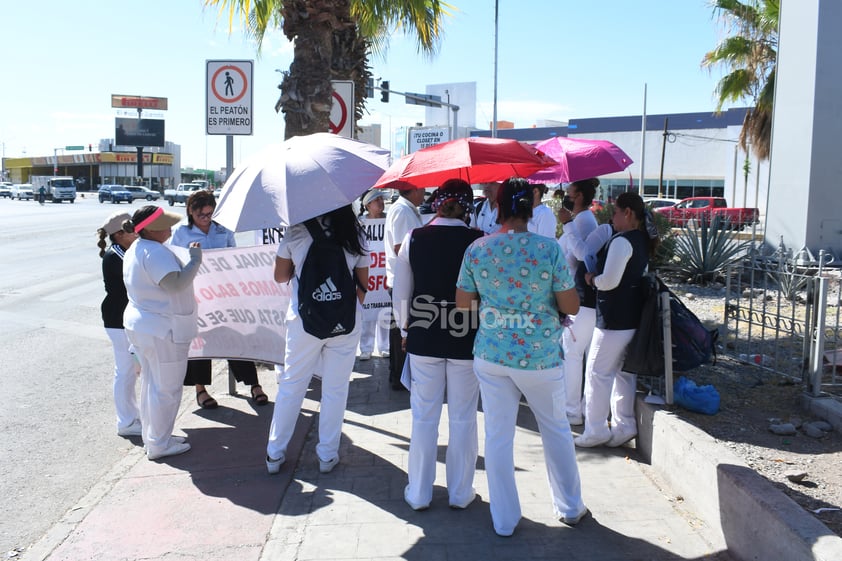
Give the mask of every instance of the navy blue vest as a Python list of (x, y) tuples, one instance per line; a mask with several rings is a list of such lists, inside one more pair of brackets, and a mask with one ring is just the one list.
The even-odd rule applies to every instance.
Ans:
[(473, 345), (478, 325), (477, 315), (455, 309), (455, 299), (456, 283), (465, 251), (470, 244), (484, 234), (480, 231), (460, 226), (443, 226), (429, 225), (412, 231), (409, 243), (409, 260), (413, 272), (414, 288), (410, 304), (407, 352), (422, 356), (457, 359), (473, 359)]
[(596, 326), (602, 329), (616, 330), (635, 329), (639, 326), (644, 300), (642, 290), (642, 278), (648, 265), (648, 256), (646, 234), (640, 230), (630, 230), (615, 235), (610, 242), (603, 247), (598, 254), (597, 270), (600, 275), (603, 271), (609, 247), (618, 236), (626, 237), (633, 249), (633, 253), (626, 265), (620, 283), (616, 288), (607, 291), (597, 290), (597, 303)]
[(574, 277), (576, 289), (579, 296), (580, 307), (586, 307), (592, 309), (596, 307), (596, 289), (585, 282), (585, 276), (587, 269), (583, 261), (578, 261)]

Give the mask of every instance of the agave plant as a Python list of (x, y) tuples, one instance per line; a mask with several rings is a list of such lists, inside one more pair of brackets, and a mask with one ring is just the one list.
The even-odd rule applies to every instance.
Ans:
[(738, 240), (736, 234), (728, 230), (728, 221), (716, 214), (710, 222), (705, 218), (695, 223), (691, 222), (683, 226), (681, 234), (675, 240), (676, 271), (692, 282), (704, 284), (715, 280), (721, 276), (728, 265), (740, 259), (750, 248), (750, 242)]

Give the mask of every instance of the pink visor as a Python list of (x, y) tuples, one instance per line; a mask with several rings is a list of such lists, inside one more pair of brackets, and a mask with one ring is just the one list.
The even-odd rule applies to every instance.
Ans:
[(143, 229), (153, 222), (164, 213), (164, 209), (162, 207), (158, 207), (155, 211), (146, 218), (139, 223), (135, 225), (134, 229), (136, 233), (140, 233)]

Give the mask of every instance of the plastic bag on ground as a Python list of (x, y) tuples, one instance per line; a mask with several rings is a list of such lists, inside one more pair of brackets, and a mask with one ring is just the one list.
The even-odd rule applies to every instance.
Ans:
[(696, 412), (709, 415), (713, 415), (717, 413), (720, 405), (720, 396), (717, 390), (711, 385), (699, 386), (693, 381), (681, 376), (674, 383), (674, 400), (676, 404), (690, 411)]

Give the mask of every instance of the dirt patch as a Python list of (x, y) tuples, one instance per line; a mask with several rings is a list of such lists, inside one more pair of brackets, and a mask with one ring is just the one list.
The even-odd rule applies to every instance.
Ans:
[[(805, 435), (805, 423), (821, 420), (805, 412), (800, 403), (804, 389), (803, 385), (781, 375), (719, 355), (716, 365), (705, 365), (685, 374), (699, 385), (711, 384), (719, 391), (721, 401), (719, 413), (711, 416), (694, 413), (678, 407), (674, 409), (675, 414), (698, 427), (730, 449), (750, 466), (836, 534), (842, 537), (842, 436), (834, 430), (818, 438)], [(778, 435), (770, 431), (770, 425), (778, 422), (791, 423), (798, 428), (796, 434), (787, 436)], [(789, 480), (785, 474), (798, 471), (806, 472), (804, 479), (797, 483)], [(690, 309), (703, 307), (701, 303), (684, 300)], [(703, 313), (697, 310), (697, 314), (704, 320)], [(705, 321), (712, 327), (716, 322)]]

